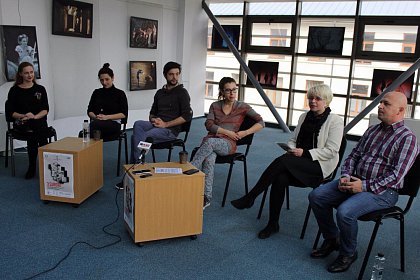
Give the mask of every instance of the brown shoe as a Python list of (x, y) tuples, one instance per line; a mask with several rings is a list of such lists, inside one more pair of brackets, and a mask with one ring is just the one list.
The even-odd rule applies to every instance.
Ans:
[(339, 239), (337, 238), (331, 238), (333, 239), (328, 239), (324, 240), (320, 248), (313, 250), (310, 255), (313, 258), (324, 258), (326, 257), (334, 251), (337, 251), (339, 248)]
[(351, 256), (349, 256), (339, 255), (335, 261), (327, 268), (328, 271), (332, 273), (339, 273), (348, 270), (351, 265), (357, 258), (357, 252), (356, 252)]

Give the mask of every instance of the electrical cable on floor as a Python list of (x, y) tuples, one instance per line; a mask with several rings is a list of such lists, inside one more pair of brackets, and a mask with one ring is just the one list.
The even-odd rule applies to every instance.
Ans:
[[(74, 247), (78, 245), (79, 244), (85, 244), (94, 249), (98, 249), (98, 250), (106, 248), (114, 245), (120, 242), (121, 242), (122, 239), (120, 235), (114, 234), (107, 231), (106, 228), (114, 224), (119, 220), (120, 212), (119, 206), (118, 204), (118, 200), (117, 200), (120, 189), (117, 189), (117, 191), (115, 197), (115, 202), (117, 210), (117, 215), (116, 219), (112, 222), (102, 227), (102, 231), (106, 234), (115, 237), (117, 237), (117, 240), (108, 244), (101, 246), (95, 246), (85, 241), (78, 241), (71, 246), (66, 255), (53, 266), (53, 267), (26, 278), (23, 279), (26, 280), (33, 279), (39, 276), (52, 271), (56, 269), (62, 262), (68, 258), (72, 251)], [(137, 165), (138, 164), (133, 164), (124, 174), (121, 182), (123, 182), (125, 177), (130, 169), (131, 169)]]

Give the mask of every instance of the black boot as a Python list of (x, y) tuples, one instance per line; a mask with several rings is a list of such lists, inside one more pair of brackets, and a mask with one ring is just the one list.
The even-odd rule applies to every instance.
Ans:
[(25, 175), (25, 179), (31, 179), (35, 177), (36, 167), (35, 165), (29, 165), (28, 169)]
[(231, 201), (231, 204), (236, 208), (242, 210), (240, 209), (250, 208), (253, 206), (255, 198), (250, 196), (249, 194), (246, 195), (236, 200)]
[(259, 232), (258, 237), (260, 239), (265, 239), (270, 237), (272, 233), (273, 234), (279, 232), (279, 226), (278, 222), (270, 222), (269, 220), (269, 222), (265, 228)]

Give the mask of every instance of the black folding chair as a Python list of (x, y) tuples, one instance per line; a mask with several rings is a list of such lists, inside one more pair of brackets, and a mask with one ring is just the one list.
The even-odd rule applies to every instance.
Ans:
[[(33, 137), (33, 131), (27, 130), (29, 131), (24, 131), (18, 130), (13, 128), (13, 124), (15, 120), (12, 116), (13, 112), (11, 112), (10, 105), (8, 100), (6, 100), (5, 105), (5, 116), (7, 124), (6, 138), (5, 163), (5, 167), (8, 168), (9, 156), (9, 146), (10, 148), (10, 157), (12, 177), (16, 176), (15, 175), (15, 155), (14, 140), (27, 141)], [(48, 139), (48, 142), (51, 143), (53, 137), (55, 142), (57, 140), (57, 134), (55, 129), (51, 126), (45, 131), (45, 135)]]
[(182, 147), (183, 151), (185, 151), (185, 144), (187, 140), (191, 125), (191, 120), (182, 124), (180, 133), (184, 132), (184, 138), (182, 139), (178, 138), (176, 139), (158, 143), (154, 143), (151, 147), (153, 162), (156, 162), (155, 155), (155, 150), (162, 149), (168, 149), (168, 156), (167, 161), (170, 162), (171, 160), (172, 149), (175, 147)]
[[(339, 168), (346, 148), (347, 142), (344, 134), (340, 145), (339, 154), (339, 161), (333, 173), (323, 180), (322, 184), (324, 184), (330, 182), (334, 179)], [(300, 238), (301, 239), (303, 239), (305, 234), (310, 215), (311, 211), (311, 208), (309, 204), (307, 209), (303, 226), (301, 231)], [(268, 188), (264, 192), (260, 207), (258, 214), (257, 219), (260, 219), (264, 206), (265, 200), (268, 192)], [(289, 209), (289, 187), (287, 187), (286, 190), (287, 209)], [(297, 187), (300, 187), (305, 188), (309, 186), (303, 185), (297, 185)]]
[[(128, 146), (126, 128), (128, 117), (128, 116), (125, 118), (121, 119), (121, 129), (119, 133), (114, 136), (109, 137), (107, 138), (103, 138), (103, 142), (110, 142), (119, 140), (118, 141), (118, 150), (117, 169), (117, 178), (120, 174), (121, 165), (121, 143), (124, 139), (125, 157), (125, 164), (128, 164)], [(83, 137), (83, 130), (79, 131), (78, 137), (81, 138)]]
[[(254, 134), (250, 134), (245, 137), (237, 141), (238, 149), (241, 145), (245, 147), (245, 153), (240, 152), (236, 152), (236, 153), (224, 156), (217, 156), (216, 160), (216, 164), (230, 164), (229, 169), (228, 176), (226, 182), (224, 194), (222, 202), (222, 207), (224, 207), (230, 183), (232, 172), (233, 166), (236, 161), (242, 161), (244, 170), (245, 192), (247, 195), (248, 191), (248, 186), (247, 169), (246, 158), (253, 140)], [(255, 120), (249, 117), (245, 117), (245, 118), (240, 127), (240, 131), (248, 129), (252, 127), (256, 123)], [(191, 157), (191, 161), (199, 148), (200, 147), (195, 147), (192, 152)]]
[(127, 123), (128, 115), (127, 118), (121, 119), (121, 122), (122, 128), (119, 135), (118, 134), (118, 138), (111, 140), (104, 141), (106, 142), (118, 140), (118, 150), (117, 169), (117, 178), (120, 174), (121, 165), (120, 167), (121, 161), (121, 142), (124, 141), (125, 155), (125, 164), (128, 164), (128, 147), (127, 138), (126, 127)]

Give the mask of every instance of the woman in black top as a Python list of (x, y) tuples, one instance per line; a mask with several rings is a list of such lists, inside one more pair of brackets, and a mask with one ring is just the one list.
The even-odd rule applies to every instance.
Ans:
[(15, 85), (9, 90), (8, 97), (9, 111), (15, 120), (14, 125), (14, 129), (23, 133), (30, 133), (27, 143), (29, 162), (29, 167), (24, 178), (29, 179), (35, 177), (37, 153), (38, 147), (47, 144), (47, 138), (46, 133), (48, 128), (47, 121), (47, 116), (49, 109), (47, 94), (45, 89), (43, 86), (36, 84), (33, 65), (28, 62), (22, 62), (19, 66), (17, 71)]
[(128, 114), (128, 105), (126, 96), (124, 92), (113, 85), (114, 77), (113, 70), (109, 68), (109, 63), (105, 63), (98, 73), (98, 77), (103, 87), (95, 90), (92, 95), (89, 103), (87, 112), (91, 120), (90, 127), (91, 136), (94, 130), (98, 130), (101, 131), (101, 137), (104, 141), (113, 140), (117, 138), (120, 132), (121, 126), (121, 119), (127, 118)]

